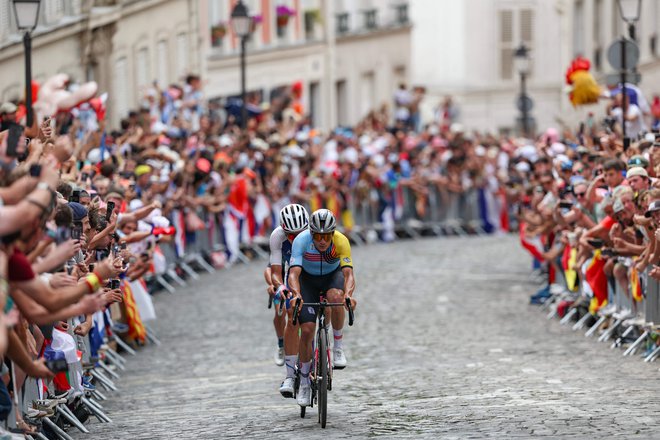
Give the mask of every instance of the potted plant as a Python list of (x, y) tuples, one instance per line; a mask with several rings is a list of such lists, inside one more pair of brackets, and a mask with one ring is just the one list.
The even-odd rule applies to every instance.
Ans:
[(221, 22), (211, 27), (211, 34), (212, 46), (217, 46), (221, 45), (222, 40), (226, 34), (227, 30), (225, 23)]
[(295, 15), (295, 10), (284, 5), (279, 5), (276, 7), (277, 27), (281, 28), (286, 26), (290, 17)]
[(257, 25), (261, 24), (263, 20), (262, 15), (256, 15), (252, 16), (252, 22), (250, 31), (253, 32), (256, 30)]

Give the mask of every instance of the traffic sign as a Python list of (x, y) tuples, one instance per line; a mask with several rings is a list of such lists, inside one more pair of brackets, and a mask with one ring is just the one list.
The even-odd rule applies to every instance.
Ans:
[[(634, 41), (624, 38), (620, 38), (612, 43), (609, 47), (607, 53), (607, 57), (610, 64), (615, 70), (631, 70), (638, 64), (640, 56), (640, 51), (638, 46)], [(625, 54), (625, 63), (624, 60), (624, 56)]]
[(519, 111), (524, 112), (528, 112), (532, 110), (534, 105), (533, 101), (529, 96), (525, 95), (520, 95), (517, 99), (516, 104)]

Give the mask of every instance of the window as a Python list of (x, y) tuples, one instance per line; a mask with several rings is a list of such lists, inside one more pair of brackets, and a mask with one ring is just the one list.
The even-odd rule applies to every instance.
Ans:
[(337, 123), (341, 126), (345, 126), (349, 124), (348, 115), (348, 102), (347, 85), (346, 80), (341, 80), (336, 82), (337, 111)]
[(319, 82), (312, 82), (309, 86), (309, 94), (310, 104), (309, 102), (310, 116), (313, 127), (318, 127), (321, 123), (321, 110), (320, 106), (321, 100), (321, 90)]
[(522, 43), (533, 52), (534, 34), (534, 11), (531, 9), (524, 9), (516, 10), (508, 9), (499, 11), (499, 30), (500, 52), (500, 77), (505, 80), (511, 80), (514, 76), (514, 55), (517, 47)]
[(129, 111), (128, 96), (128, 78), (127, 59), (123, 57), (117, 60), (115, 64), (115, 81), (114, 85), (116, 98), (114, 101), (116, 104), (116, 117), (121, 118), (126, 117)]
[(10, 2), (7, 0), (0, 0), (0, 41), (4, 40), (8, 36), (10, 32)]
[(375, 9), (372, 9), (363, 11), (364, 13), (364, 27), (367, 29), (371, 30), (376, 29), (378, 25), (377, 22), (377, 12), (379, 12)]
[(573, 27), (573, 56), (584, 55), (585, 47), (584, 22), (584, 2), (581, 0), (575, 2), (574, 6)]
[(594, 46), (593, 61), (595, 70), (600, 71), (602, 68), (602, 43), (605, 39), (602, 34), (603, 30), (602, 24), (603, 14), (603, 0), (595, 0), (594, 6), (593, 25), (593, 48)]
[(188, 73), (188, 42), (186, 33), (182, 33), (177, 35), (176, 42), (177, 64), (178, 68), (177, 72), (177, 76), (182, 75)]
[(349, 30), (349, 13), (346, 12), (344, 13), (337, 14), (336, 19), (337, 26), (336, 31), (339, 35), (347, 33)]
[(375, 105), (375, 75), (373, 71), (362, 74), (362, 83), (360, 89), (361, 98), (360, 101), (361, 108), (360, 109), (360, 118), (366, 116), (370, 111), (374, 109)]
[(46, 1), (42, 1), (42, 8), (44, 8), (44, 12), (43, 12), (46, 24), (57, 24), (61, 19), (64, 15), (64, 0), (48, 0)]
[(513, 10), (504, 10), (499, 12), (500, 30), (500, 42), (501, 46), (500, 65), (500, 75), (502, 79), (513, 79), (513, 59), (514, 51), (513, 28)]
[(160, 40), (157, 45), (157, 81), (161, 87), (166, 87), (169, 83), (168, 43), (167, 40)]
[(136, 64), (136, 75), (137, 87), (140, 93), (144, 92), (144, 89), (149, 85), (150, 81), (149, 56), (149, 52), (147, 48), (143, 48), (138, 51), (137, 55)]

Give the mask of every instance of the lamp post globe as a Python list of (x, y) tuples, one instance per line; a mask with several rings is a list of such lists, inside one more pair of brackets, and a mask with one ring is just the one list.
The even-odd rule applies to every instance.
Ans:
[(26, 98), (26, 127), (31, 127), (33, 123), (32, 100), (32, 93), (31, 56), (31, 33), (36, 27), (38, 22), (41, 0), (12, 0), (14, 13), (18, 30), (24, 32), (23, 40), (25, 56), (25, 82), (26, 90), (25, 94)]

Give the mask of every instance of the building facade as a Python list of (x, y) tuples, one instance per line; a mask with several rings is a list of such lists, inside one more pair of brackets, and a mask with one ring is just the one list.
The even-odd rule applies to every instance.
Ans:
[[(284, 87), (298, 81), (303, 85), (302, 101), (304, 110), (311, 114), (314, 125), (325, 128), (355, 123), (375, 107), (390, 103), (396, 82), (407, 80), (409, 76), (411, 26), (407, 16), (407, 2), (386, 0), (246, 0), (246, 4), (256, 23), (255, 28), (247, 43), (247, 91), (257, 93), (266, 101)], [(204, 30), (204, 76), (207, 80), (205, 92), (210, 99), (219, 99), (240, 94), (239, 42), (232, 32), (229, 18), (236, 0), (202, 0), (200, 6), (204, 11), (200, 27)]]
[[(199, 72), (201, 68), (201, 53), (199, 47), (199, 4), (197, 0), (42, 0), (39, 24), (33, 33), (32, 68), (34, 81), (41, 82), (57, 73), (67, 73), (74, 82), (97, 81), (100, 92), (109, 92), (108, 110), (111, 125), (116, 126), (129, 110), (137, 107), (147, 87), (155, 81), (163, 88), (171, 81), (179, 81), (186, 73)], [(16, 27), (11, 0), (0, 0), (0, 102), (23, 99), (25, 82), (23, 44)]]
[[(429, 96), (427, 105), (434, 106), (447, 94), (454, 96), (460, 107), (461, 121), (468, 128), (487, 129), (494, 133), (514, 131), (519, 113), (515, 101), (520, 89), (520, 78), (515, 69), (514, 54), (516, 47), (523, 43), (531, 49), (532, 67), (528, 82), (528, 91), (534, 101), (533, 115), (538, 129), (549, 127), (572, 127), (589, 112), (602, 115), (605, 104), (574, 109), (569, 102), (563, 75), (576, 55), (582, 55), (592, 62), (592, 73), (601, 84), (605, 84), (608, 74), (615, 72), (607, 60), (607, 49), (612, 42), (627, 32), (615, 0), (420, 0), (412, 0), (411, 17), (414, 24), (412, 42), (412, 82), (428, 86)], [(638, 69), (642, 76), (641, 87), (649, 96), (660, 91), (660, 49), (657, 42), (660, 29), (660, 1), (642, 0), (642, 15), (637, 27), (637, 39), (641, 55)], [(427, 121), (431, 116), (431, 110), (426, 109)]]

